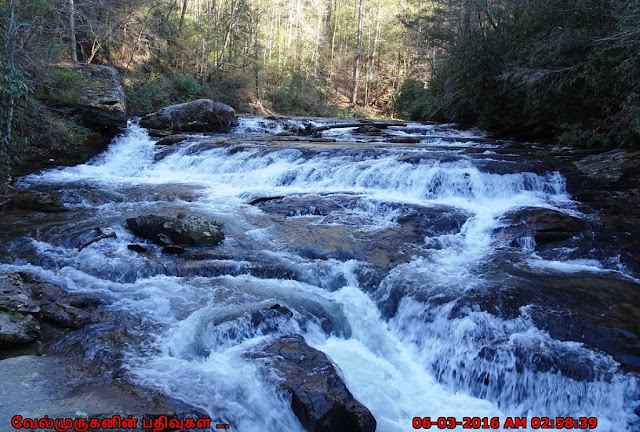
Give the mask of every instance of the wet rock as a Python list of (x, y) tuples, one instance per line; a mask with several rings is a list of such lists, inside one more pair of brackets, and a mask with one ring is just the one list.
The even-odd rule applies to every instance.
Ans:
[(60, 303), (52, 302), (42, 306), (41, 311), (41, 315), (43, 319), (57, 326), (68, 328), (79, 328), (91, 322), (90, 314), (78, 308), (72, 306), (58, 304)]
[(201, 318), (202, 322), (198, 325), (196, 330), (183, 337), (181, 343), (175, 346), (172, 351), (172, 355), (189, 360), (206, 358), (213, 352), (217, 352), (239, 344), (248, 339), (273, 334), (281, 334), (291, 332), (291, 326), (287, 325), (293, 316), (293, 312), (286, 307), (278, 304), (257, 305), (248, 310), (242, 309), (224, 314), (215, 314), (215, 312)]
[[(437, 236), (458, 233), (470, 215), (458, 209), (446, 206), (425, 207), (383, 202), (372, 202), (359, 196), (347, 195), (322, 196), (308, 195), (300, 197), (291, 196), (281, 199), (276, 198), (255, 204), (278, 223), (278, 229), (284, 238), (288, 238), (292, 251), (304, 258), (325, 260), (332, 259), (343, 261), (354, 259), (370, 264), (377, 268), (391, 268), (399, 263), (410, 261), (414, 255), (419, 254), (426, 237), (434, 237), (431, 247), (437, 248)], [(388, 214), (390, 219), (384, 228), (376, 225), (379, 221), (363, 219), (361, 213), (370, 211), (371, 206), (375, 206), (379, 212)], [(373, 229), (367, 229), (366, 224), (371, 224)], [(298, 218), (309, 215), (309, 219)]]
[(60, 287), (49, 283), (38, 283), (32, 286), (33, 299), (40, 303), (40, 316), (42, 320), (60, 327), (78, 329), (94, 321), (91, 311), (101, 304), (99, 300), (92, 297), (80, 294), (72, 294)]
[(39, 305), (31, 299), (32, 293), (28, 286), (24, 283), (23, 279), (17, 274), (4, 273), (0, 275), (0, 310), (8, 312), (33, 313), (39, 312)]
[(608, 234), (608, 242), (615, 245), (619, 248), (620, 260), (637, 277), (640, 273), (640, 244), (637, 240), (640, 235), (640, 217), (637, 210), (640, 205), (640, 151), (617, 149), (596, 154), (592, 154), (572, 161), (572, 169), (564, 169), (564, 174), (567, 178), (567, 188), (579, 201), (583, 202), (596, 211), (599, 219), (611, 228)]
[(354, 130), (354, 133), (359, 134), (378, 135), (382, 135), (382, 131), (380, 126), (377, 126), (373, 124), (366, 124), (359, 127)]
[(172, 135), (175, 135), (173, 131), (167, 130), (149, 128), (148, 129), (147, 131), (150, 137), (159, 138), (165, 138)]
[(287, 320), (293, 317), (293, 312), (286, 307), (279, 304), (274, 304), (267, 308), (261, 309), (252, 313), (251, 314), (251, 319), (252, 325), (259, 327), (263, 327), (270, 331), (278, 330), (278, 323), (276, 322), (279, 317), (283, 317)]
[(23, 344), (31, 342), (40, 336), (40, 326), (37, 320), (31, 315), (19, 313), (13, 313), (2, 311), (0, 311), (0, 344)]
[(28, 192), (15, 195), (11, 198), (9, 205), (10, 208), (40, 212), (53, 213), (67, 211), (62, 202), (58, 194), (39, 192)]
[(640, 156), (640, 152), (630, 152), (622, 149), (618, 149), (602, 153), (588, 156), (584, 158), (574, 162), (574, 164), (583, 175), (591, 179), (597, 180), (603, 183), (612, 183), (617, 182), (622, 179), (626, 170), (637, 168), (637, 160)]
[(155, 144), (160, 146), (167, 145), (171, 145), (182, 142), (182, 141), (186, 140), (186, 136), (181, 134), (174, 134), (165, 137)]
[(124, 358), (124, 353), (128, 348), (141, 346), (143, 342), (141, 335), (143, 331), (139, 318), (123, 314), (109, 316), (105, 315), (99, 320), (67, 334), (55, 342), (53, 349), (55, 353), (67, 355), (82, 355), (86, 361), (86, 370), (92, 373), (102, 373), (109, 371), (117, 374), (119, 369), (123, 366)]
[(421, 138), (419, 137), (405, 136), (393, 136), (385, 140), (385, 141), (390, 143), (407, 144), (417, 144), (421, 142)]
[(408, 232), (415, 233), (416, 237), (435, 236), (446, 234), (454, 234), (460, 232), (461, 227), (469, 219), (469, 214), (454, 208), (445, 206), (421, 207), (413, 207), (415, 208), (408, 207), (403, 209), (403, 214), (397, 218), (397, 222), (402, 226), (402, 229)]
[(35, 276), (24, 274), (0, 274), (0, 343), (21, 344), (31, 342), (40, 336), (40, 325), (45, 322), (59, 327), (76, 329), (86, 325), (94, 320), (92, 313), (101, 302), (95, 298), (79, 294), (72, 294), (60, 287), (52, 284), (42, 283)]
[[(499, 266), (509, 277), (501, 278), (503, 282), (489, 288), (483, 285), (465, 292), (459, 296), (450, 314), (449, 319), (463, 318), (471, 310), (480, 309), (500, 318), (510, 320), (516, 319), (524, 313), (532, 320), (536, 327), (546, 332), (553, 338), (560, 341), (574, 341), (611, 356), (620, 363), (624, 370), (640, 372), (640, 303), (636, 295), (639, 284), (615, 274), (600, 274), (587, 272), (569, 273), (556, 272), (540, 273), (505, 263)], [(595, 375), (584, 372), (588, 367), (577, 368), (575, 359), (549, 352), (549, 356), (556, 356), (558, 361), (553, 364), (567, 375), (582, 379), (594, 379)], [(541, 370), (546, 363), (543, 358), (528, 358), (532, 355), (524, 344), (519, 351), (524, 357), (518, 359), (519, 364), (532, 365)], [(491, 272), (484, 276), (489, 280), (500, 279), (499, 274)], [(426, 293), (422, 300), (426, 303), (432, 303), (433, 293)]]
[(269, 306), (256, 309), (237, 314), (218, 318), (213, 323), (215, 327), (213, 331), (215, 334), (214, 338), (221, 344), (226, 344), (230, 341), (235, 344), (240, 342), (248, 338), (252, 338), (259, 335), (266, 335), (278, 332), (293, 316), (293, 312), (288, 308), (279, 304), (274, 304)]
[(282, 337), (247, 355), (248, 357), (259, 361), (269, 370), (275, 371), (281, 380), (278, 385), (283, 390), (291, 394), (291, 408), (307, 431), (313, 432), (362, 431), (376, 431), (376, 421), (368, 409), (355, 399), (346, 386), (328, 357), (324, 353), (308, 346), (301, 335), (294, 335)]
[(183, 247), (169, 244), (163, 247), (162, 252), (164, 253), (177, 255), (181, 254), (185, 252), (185, 250)]
[(285, 197), (283, 196), (271, 196), (267, 197), (260, 197), (256, 198), (249, 202), (249, 205), (256, 205), (260, 204), (265, 203), (272, 200), (281, 200)]
[(171, 245), (185, 246), (206, 245), (217, 245), (224, 239), (224, 235), (221, 229), (221, 224), (217, 222), (196, 214), (184, 215), (182, 214), (177, 217), (165, 216), (153, 214), (146, 214), (134, 218), (130, 218), (126, 220), (128, 227), (136, 234), (164, 246)]
[(143, 127), (164, 130), (168, 130), (182, 132), (208, 132), (224, 130), (232, 126), (237, 125), (234, 109), (227, 105), (207, 99), (199, 99), (190, 102), (169, 106), (143, 117), (139, 124)]
[(127, 247), (129, 250), (140, 253), (145, 253), (149, 250), (147, 248), (141, 245), (137, 244), (131, 244), (127, 245)]
[(35, 340), (40, 334), (40, 327), (38, 321), (29, 313), (36, 313), (40, 311), (39, 305), (31, 300), (31, 292), (18, 275), (12, 274), (0, 274), (0, 344), (24, 344)]
[(509, 238), (513, 238), (514, 243), (518, 238), (527, 237), (532, 237), (538, 245), (561, 242), (568, 240), (583, 233), (589, 226), (584, 220), (552, 209), (531, 207), (526, 207), (507, 214), (502, 220), (509, 226), (503, 231), (503, 236)]
[[(78, 418), (84, 415), (93, 418), (110, 418), (117, 414), (123, 419), (131, 415), (138, 419), (136, 430), (142, 430), (142, 418), (165, 415), (183, 418), (189, 415), (201, 414), (200, 410), (181, 401), (173, 400), (154, 391), (131, 385), (121, 380), (109, 380), (95, 374), (88, 373), (83, 362), (71, 356), (49, 355), (40, 357), (28, 355), (0, 360), (0, 396), (3, 408), (0, 412), (0, 424), (9, 425), (13, 416), (19, 414), (26, 418), (43, 418), (44, 413), (51, 418)], [(120, 431), (132, 429), (118, 429)]]

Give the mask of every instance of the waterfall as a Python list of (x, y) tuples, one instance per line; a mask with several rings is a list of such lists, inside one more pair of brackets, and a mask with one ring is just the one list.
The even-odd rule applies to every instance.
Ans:
[[(517, 292), (561, 280), (553, 289), (575, 286), (576, 280), (615, 284), (616, 289), (638, 289), (638, 283), (606, 265), (596, 256), (583, 256), (581, 261), (566, 260), (559, 249), (552, 257), (539, 255), (535, 238), (529, 234), (505, 241), (510, 213), (529, 206), (579, 218), (584, 217), (570, 197), (561, 174), (477, 150), (479, 131), (462, 132), (450, 127), (414, 124), (390, 130), (390, 136), (440, 136), (456, 140), (453, 145), (395, 145), (381, 141), (374, 145), (357, 143), (352, 129), (326, 131), (323, 136), (339, 142), (314, 143), (264, 139), (264, 134), (281, 133), (304, 126), (301, 119), (287, 124), (253, 117), (245, 120), (228, 136), (195, 136), (170, 147), (161, 146), (134, 122), (105, 152), (86, 164), (22, 177), (21, 187), (60, 192), (70, 212), (40, 218), (37, 233), (29, 223), (13, 226), (5, 247), (9, 257), (0, 263), (0, 271), (29, 271), (75, 292), (86, 292), (103, 299), (112, 310), (137, 318), (136, 338), (123, 353), (127, 379), (187, 402), (241, 431), (303, 431), (286, 398), (244, 353), (280, 335), (298, 333), (333, 360), (353, 395), (373, 413), (381, 432), (412, 431), (414, 417), (498, 418), (519, 417), (598, 417), (598, 431), (630, 431), (637, 427), (638, 383), (635, 375), (624, 371), (611, 355), (577, 340), (555, 338), (536, 318), (546, 304), (534, 295), (519, 298)], [(127, 229), (125, 219), (149, 212), (174, 214), (179, 211), (196, 212), (224, 223), (225, 241), (215, 250), (218, 255), (198, 260), (164, 255), (152, 245), (146, 255), (131, 251), (126, 245), (142, 241)], [(258, 329), (247, 318), (226, 320), (277, 302), (293, 311), (293, 319)], [(118, 236), (77, 252), (75, 244), (95, 226), (110, 226)]]

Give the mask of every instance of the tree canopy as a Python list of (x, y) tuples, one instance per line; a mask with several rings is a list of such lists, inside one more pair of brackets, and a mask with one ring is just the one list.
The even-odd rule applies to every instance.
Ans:
[(616, 0), (534, 0), (524, 1), (502, 0), (465, 0), (457, 2), (452, 8), (450, 2), (436, 1), (428, 2), (433, 9), (416, 14), (407, 24), (411, 28), (419, 28), (426, 44), (439, 54), (426, 87), (415, 80), (405, 81), (395, 102), (396, 109), (413, 118), (476, 124), (502, 135), (529, 138), (553, 138), (562, 144), (581, 146), (637, 146), (640, 135), (639, 99), (640, 85), (640, 2)]

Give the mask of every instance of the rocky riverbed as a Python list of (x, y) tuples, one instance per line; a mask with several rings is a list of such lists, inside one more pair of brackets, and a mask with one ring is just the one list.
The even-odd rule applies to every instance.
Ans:
[[(639, 152), (570, 150), (492, 140), (478, 131), (459, 131), (450, 126), (316, 119), (243, 118), (231, 133), (175, 135), (174, 131), (153, 134), (174, 137), (169, 144), (134, 124), (103, 154), (87, 164), (23, 178), (18, 182), (24, 193), (4, 210), (1, 222), (4, 248), (0, 251), (4, 303), (0, 304), (4, 358), (0, 370), (13, 383), (41, 391), (36, 382), (55, 389), (28, 411), (19, 396), (7, 398), (8, 412), (44, 415), (176, 414), (203, 415), (237, 430), (345, 430), (409, 430), (415, 416), (598, 416), (600, 430), (633, 430), (638, 425), (639, 317), (637, 218)], [(34, 369), (31, 375), (14, 373), (21, 368)], [(49, 378), (42, 375), (46, 368), (56, 369)]]

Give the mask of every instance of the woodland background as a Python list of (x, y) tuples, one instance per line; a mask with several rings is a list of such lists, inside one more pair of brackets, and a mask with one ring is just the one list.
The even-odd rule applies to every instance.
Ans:
[(397, 117), (481, 126), (498, 136), (541, 140), (569, 146), (638, 147), (640, 136), (640, 1), (604, 0), (99, 0), (4, 0), (0, 5), (1, 54), (0, 109), (0, 176), (5, 177), (25, 141), (51, 147), (70, 140), (81, 142), (88, 136), (81, 126), (57, 112), (50, 99), (64, 97), (52, 91), (62, 82), (70, 83), (79, 78), (62, 66), (66, 62), (87, 62), (115, 66), (121, 73), (130, 116), (142, 115), (173, 103), (206, 97), (234, 106), (236, 112), (355, 117)]

